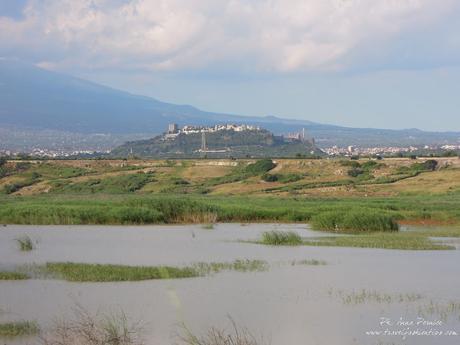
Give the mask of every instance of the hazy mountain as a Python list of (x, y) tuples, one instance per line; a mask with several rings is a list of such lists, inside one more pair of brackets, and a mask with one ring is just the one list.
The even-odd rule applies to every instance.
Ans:
[[(445, 133), (425, 132), (414, 129), (399, 130), (360, 129), (318, 124), (307, 121), (281, 119), (273, 116), (261, 117), (249, 117), (226, 114), (219, 114), (202, 111), (189, 105), (176, 105), (167, 103), (148, 97), (135, 95), (62, 74), (49, 71), (16, 60), (0, 59), (0, 128), (7, 129), (8, 137), (0, 142), (0, 148), (5, 149), (6, 142), (21, 145), (32, 145), (37, 131), (69, 132), (81, 135), (92, 135), (100, 133), (114, 135), (126, 136), (133, 135), (133, 139), (141, 134), (145, 137), (152, 137), (163, 132), (169, 123), (204, 125), (231, 122), (259, 125), (277, 134), (284, 132), (297, 131), (305, 127), (309, 135), (314, 136), (319, 146), (340, 145), (397, 145), (457, 142), (460, 137), (460, 133), (449, 132)], [(14, 134), (18, 131), (22, 133), (23, 142), (16, 143)], [(85, 144), (85, 140), (65, 144), (77, 146)]]

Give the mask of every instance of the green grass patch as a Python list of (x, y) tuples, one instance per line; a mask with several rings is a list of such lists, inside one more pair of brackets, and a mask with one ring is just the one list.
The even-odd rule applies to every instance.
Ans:
[(394, 197), (383, 197), (315, 198), (292, 197), (283, 198), (267, 196), (259, 197), (247, 197), (200, 195), (142, 195), (130, 193), (122, 194), (51, 195), (33, 196), (0, 196), (0, 223), (9, 224), (143, 224), (168, 223), (190, 223), (205, 224), (219, 222), (236, 222), (240, 223), (257, 222), (297, 222), (308, 223), (314, 216), (329, 212), (340, 214), (353, 213), (383, 214), (398, 220), (413, 220), (428, 219), (445, 223), (460, 223), (460, 192), (455, 191), (450, 193), (428, 195), (405, 195)]
[(285, 245), (286, 246), (294, 246), (302, 244), (302, 239), (298, 233), (291, 231), (286, 232), (282, 231), (269, 231), (263, 233), (261, 238), (260, 243), (267, 245), (281, 246)]
[(34, 245), (31, 238), (29, 236), (25, 235), (21, 237), (20, 237), (14, 240), (17, 242), (20, 251), (30, 251), (34, 249)]
[(4, 271), (0, 271), (0, 280), (24, 280), (29, 279), (29, 276), (27, 274), (19, 272)]
[(371, 210), (363, 210), (357, 211), (343, 212), (331, 211), (317, 214), (312, 217), (311, 222), (314, 229), (331, 231), (335, 232), (352, 233), (379, 232), (391, 232), (400, 230), (398, 224), (393, 216)]
[(0, 337), (12, 337), (27, 336), (34, 335), (39, 333), (39, 328), (36, 322), (26, 321), (18, 321), (16, 322), (0, 323)]
[(455, 247), (448, 245), (435, 243), (427, 237), (422, 235), (418, 235), (413, 233), (374, 233), (372, 234), (358, 235), (340, 236), (320, 237), (303, 241), (302, 245), (314, 246), (337, 247), (346, 247), (369, 248), (387, 249), (408, 250), (448, 250), (455, 249)]
[(138, 191), (148, 183), (153, 181), (153, 174), (140, 172), (138, 173), (128, 174), (103, 178), (101, 179), (91, 179), (81, 182), (73, 182), (66, 180), (60, 180), (53, 182), (52, 192), (57, 193), (83, 194), (96, 193), (106, 193), (110, 194), (131, 193)]
[(191, 267), (180, 268), (167, 266), (150, 267), (146, 266), (130, 266), (103, 264), (96, 264), (74, 263), (66, 262), (68, 263), (47, 263), (45, 269), (51, 274), (68, 281), (75, 282), (105, 282), (128, 281), (137, 281), (159, 279), (167, 279), (190, 278), (199, 276), (199, 272)]
[(73, 282), (106, 282), (129, 281), (136, 281), (162, 279), (175, 279), (201, 277), (210, 274), (228, 270), (243, 272), (262, 271), (268, 269), (268, 262), (257, 260), (237, 260), (227, 263), (195, 263), (189, 266), (183, 267), (159, 266), (131, 266), (104, 264), (68, 263), (47, 263), (42, 269), (42, 273), (48, 276)]

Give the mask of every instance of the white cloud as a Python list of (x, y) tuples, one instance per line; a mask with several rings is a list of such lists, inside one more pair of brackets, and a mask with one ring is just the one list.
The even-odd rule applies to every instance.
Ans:
[(30, 0), (24, 11), (24, 17), (18, 21), (0, 15), (0, 54), (8, 53), (32, 57), (46, 66), (75, 65), (85, 68), (131, 68), (155, 70), (202, 69), (211, 65), (221, 68), (284, 72), (345, 69), (353, 63), (349, 56), (359, 56), (360, 51), (368, 51), (374, 46), (379, 49), (391, 46), (391, 42), (404, 34), (426, 30), (439, 24), (448, 16), (460, 7), (458, 0), (201, 0)]

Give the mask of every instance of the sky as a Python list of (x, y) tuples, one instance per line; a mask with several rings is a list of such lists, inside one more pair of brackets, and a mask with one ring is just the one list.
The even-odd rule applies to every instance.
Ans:
[(16, 58), (44, 68), (69, 74), (121, 89), (178, 104), (190, 104), (209, 111), (258, 116), (272, 115), (356, 127), (399, 128), (418, 128), (426, 130), (460, 130), (460, 1), (455, 0), (126, 0), (0, 0), (0, 57)]

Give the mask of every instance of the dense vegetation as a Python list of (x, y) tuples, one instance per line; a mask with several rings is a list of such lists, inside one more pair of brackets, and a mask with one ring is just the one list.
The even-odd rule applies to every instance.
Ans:
[(298, 245), (302, 244), (302, 240), (299, 234), (295, 232), (289, 231), (291, 232), (275, 231), (271, 231), (269, 232), (264, 232), (262, 235), (261, 243), (268, 245)]
[(314, 228), (320, 230), (326, 230), (336, 232), (349, 232), (353, 233), (358, 232), (375, 232), (398, 231), (399, 227), (395, 219), (395, 217), (381, 212), (366, 210), (356, 211), (358, 210), (351, 210), (347, 212), (342, 212), (332, 211), (320, 213), (312, 217), (311, 223)]
[(15, 224), (121, 224), (168, 223), (186, 222), (199, 223), (205, 218), (212, 217), (215, 221), (226, 222), (249, 222), (266, 221), (307, 222), (315, 218), (320, 219), (320, 215), (333, 213), (342, 214), (384, 214), (398, 220), (435, 220), (439, 222), (460, 222), (460, 193), (452, 193), (448, 195), (433, 195), (428, 198), (422, 195), (412, 195), (395, 197), (351, 198), (288, 198), (282, 199), (271, 197), (231, 197), (180, 195), (158, 195), (154, 196), (128, 195), (115, 195), (108, 197), (101, 195), (95, 195), (90, 198), (85, 195), (77, 196), (55, 195), (28, 197), (6, 197), (0, 198), (2, 205), (0, 209), (0, 222)]

